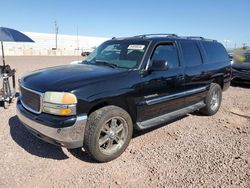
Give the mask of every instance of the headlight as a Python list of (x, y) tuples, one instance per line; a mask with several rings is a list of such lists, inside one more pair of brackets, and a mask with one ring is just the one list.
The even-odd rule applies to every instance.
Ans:
[(56, 115), (60, 115), (64, 116), (75, 115), (76, 113), (76, 109), (77, 99), (75, 95), (71, 93), (61, 92), (47, 92), (44, 94), (43, 105), (43, 112)]

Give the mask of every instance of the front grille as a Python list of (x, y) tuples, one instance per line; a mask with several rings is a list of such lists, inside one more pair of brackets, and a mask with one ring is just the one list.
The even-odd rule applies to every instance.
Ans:
[(21, 101), (24, 107), (28, 110), (34, 113), (40, 113), (41, 111), (41, 104), (42, 96), (39, 92), (33, 91), (29, 89), (25, 88), (21, 86), (20, 89), (21, 93), (20, 97), (21, 95)]

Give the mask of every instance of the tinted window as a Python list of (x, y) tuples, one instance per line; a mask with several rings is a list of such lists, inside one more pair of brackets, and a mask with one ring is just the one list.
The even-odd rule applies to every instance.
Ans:
[(179, 63), (178, 56), (176, 48), (173, 44), (163, 44), (165, 45), (161, 45), (157, 46), (152, 56), (151, 60), (164, 60), (168, 62), (168, 64), (169, 68), (173, 68), (178, 67)]
[(214, 42), (202, 42), (203, 45), (208, 58), (208, 63), (213, 63), (225, 61), (228, 61), (229, 59), (228, 55), (224, 47), (220, 43)]
[(196, 43), (192, 41), (182, 41), (181, 44), (182, 51), (184, 59), (186, 63), (186, 66), (194, 66), (202, 64), (202, 60), (200, 52), (198, 47)]

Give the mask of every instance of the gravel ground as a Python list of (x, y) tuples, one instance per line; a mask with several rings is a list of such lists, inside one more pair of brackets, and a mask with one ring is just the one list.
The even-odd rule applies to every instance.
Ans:
[[(102, 164), (95, 163), (83, 150), (69, 150), (48, 144), (36, 138), (28, 132), (16, 117), (15, 104), (13, 104), (6, 110), (0, 107), (0, 146), (1, 150), (0, 161), (0, 187), (157, 187), (250, 187), (250, 86), (235, 86), (224, 92), (222, 106), (219, 112), (215, 115), (211, 117), (201, 116), (195, 113), (163, 126), (158, 127), (152, 131), (148, 131), (136, 133), (125, 153), (117, 159), (108, 163)], [(18, 76), (30, 71), (41, 68), (63, 64), (79, 59), (79, 57), (7, 57), (7, 61), (12, 67), (16, 67)]]

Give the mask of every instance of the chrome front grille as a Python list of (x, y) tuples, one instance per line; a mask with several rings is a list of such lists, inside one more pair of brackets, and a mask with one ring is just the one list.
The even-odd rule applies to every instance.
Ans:
[(41, 113), (42, 109), (42, 93), (26, 88), (22, 86), (20, 86), (20, 98), (23, 105), (26, 109), (32, 112), (37, 114)]

